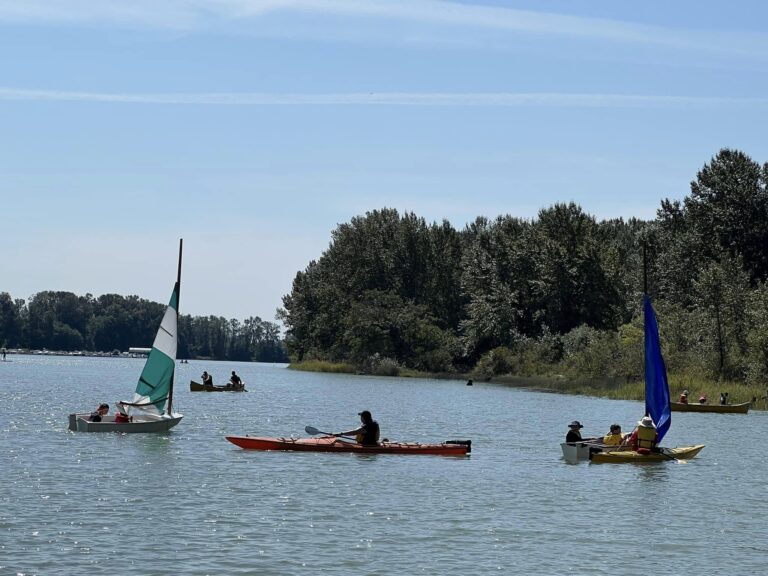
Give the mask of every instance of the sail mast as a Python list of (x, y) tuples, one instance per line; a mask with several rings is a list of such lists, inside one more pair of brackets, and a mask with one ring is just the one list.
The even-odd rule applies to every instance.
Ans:
[(648, 293), (647, 264), (646, 243), (644, 239), (643, 244), (643, 291), (646, 296)]
[[(178, 338), (179, 334), (178, 327), (178, 323), (180, 300), (181, 271), (182, 265), (182, 257), (183, 239), (180, 238), (177, 277), (175, 290), (176, 292), (176, 303), (177, 325), (176, 333), (177, 347), (178, 349)], [(168, 396), (167, 411), (169, 415), (173, 414), (172, 406), (173, 392), (175, 376), (175, 366), (170, 381), (170, 386)], [(174, 357), (174, 365), (176, 359)]]

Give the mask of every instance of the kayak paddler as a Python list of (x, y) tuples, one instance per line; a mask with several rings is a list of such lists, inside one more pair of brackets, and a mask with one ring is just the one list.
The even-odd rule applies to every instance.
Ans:
[(339, 433), (333, 434), (334, 437), (345, 436), (355, 436), (358, 443), (365, 446), (374, 446), (378, 445), (380, 430), (378, 423), (373, 419), (370, 411), (365, 410), (357, 414), (360, 416), (362, 425), (355, 429)]

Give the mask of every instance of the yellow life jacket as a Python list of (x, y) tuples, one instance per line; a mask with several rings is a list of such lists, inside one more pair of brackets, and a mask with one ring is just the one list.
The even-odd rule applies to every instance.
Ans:
[(637, 447), (642, 448), (651, 449), (655, 447), (656, 443), (657, 432), (655, 428), (650, 428), (639, 426), (637, 432)]
[(603, 444), (610, 446), (617, 446), (621, 443), (622, 439), (622, 433), (616, 434), (610, 434), (606, 435), (603, 439)]

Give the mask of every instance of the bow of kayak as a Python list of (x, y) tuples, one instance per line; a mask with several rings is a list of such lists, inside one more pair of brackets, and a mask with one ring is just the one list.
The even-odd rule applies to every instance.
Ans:
[(471, 440), (452, 440), (435, 444), (385, 442), (372, 446), (366, 446), (334, 437), (308, 438), (301, 438), (297, 439), (289, 438), (238, 436), (225, 436), (228, 441), (244, 449), (267, 451), (271, 450), (321, 452), (337, 452), (371, 454), (387, 453), (392, 454), (455, 455), (468, 455), (471, 451)]

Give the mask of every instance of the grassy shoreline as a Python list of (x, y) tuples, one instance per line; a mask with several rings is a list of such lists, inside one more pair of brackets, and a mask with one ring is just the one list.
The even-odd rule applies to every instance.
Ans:
[[(474, 378), (476, 382), (487, 382), (514, 387), (526, 388), (537, 391), (555, 393), (592, 396), (609, 399), (643, 401), (645, 393), (643, 381), (620, 382), (608, 380), (571, 379), (560, 376), (530, 376), (501, 375), (482, 380)], [(730, 405), (758, 399), (752, 404), (752, 409), (764, 410), (768, 409), (768, 389), (735, 382), (717, 382), (685, 375), (670, 374), (669, 381), (671, 400), (676, 401), (683, 390), (688, 390), (691, 401), (697, 401), (701, 394), (707, 395), (710, 403), (717, 403), (721, 392), (728, 392)], [(359, 370), (351, 364), (313, 360), (289, 364), (288, 369), (304, 371), (332, 373), (360, 374)], [(431, 373), (405, 369), (401, 369), (396, 376), (410, 378), (470, 380), (474, 377), (470, 374), (456, 373)]]

